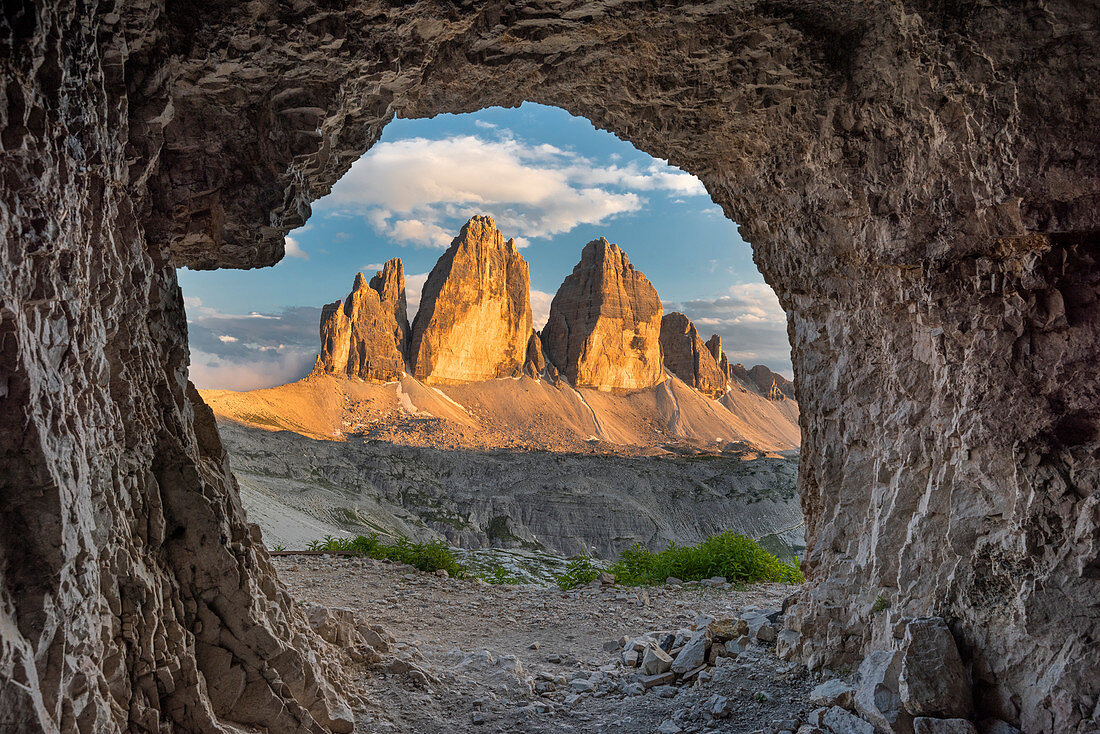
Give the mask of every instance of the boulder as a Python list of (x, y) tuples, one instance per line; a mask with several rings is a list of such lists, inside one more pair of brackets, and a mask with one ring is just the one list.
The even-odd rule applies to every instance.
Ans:
[(946, 718), (916, 717), (913, 721), (914, 734), (978, 734), (975, 725), (967, 719), (957, 718)]
[(712, 641), (721, 643), (736, 639), (748, 633), (748, 625), (743, 619), (737, 618), (728, 618), (714, 621), (708, 626), (711, 633)]
[(658, 647), (650, 645), (646, 647), (643, 653), (641, 664), (641, 669), (644, 674), (648, 676), (653, 676), (663, 674), (671, 669), (673, 665), (673, 659), (663, 650)]
[(660, 341), (665, 367), (690, 386), (711, 397), (719, 397), (725, 392), (727, 378), (720, 370), (712, 353), (699, 335), (695, 326), (683, 313), (674, 312), (665, 315), (661, 320)]
[(323, 307), (320, 322), (321, 349), (315, 367), (315, 371), (381, 382), (399, 379), (405, 372), (404, 344), (407, 329), (404, 276), (400, 260), (390, 260), (369, 285), (361, 272), (356, 275), (351, 292), (344, 301), (337, 301)]
[(563, 282), (552, 302), (548, 322), (542, 332), (542, 340), (549, 360), (575, 387), (589, 387), (605, 390), (634, 390), (654, 386), (664, 379), (660, 340), (662, 308), (657, 292), (645, 276), (631, 265), (626, 255), (618, 246), (602, 238), (588, 243), (583, 249), (580, 262)]
[(512, 240), (505, 241), (490, 216), (475, 216), (467, 222), (431, 271), (424, 286), (420, 307), (413, 323), (409, 347), (409, 359), (414, 376), (427, 384), (458, 384), (519, 375), (526, 363), (532, 328), (528, 266)]
[(709, 637), (706, 630), (695, 632), (685, 644), (676, 657), (671, 667), (672, 671), (682, 676), (705, 664)]
[(820, 684), (813, 689), (810, 695), (810, 703), (815, 706), (822, 707), (840, 706), (842, 708), (851, 710), (854, 706), (855, 687), (848, 683), (839, 679), (831, 679)]
[(902, 706), (900, 697), (898, 680), (901, 667), (901, 653), (897, 651), (873, 651), (865, 657), (858, 670), (854, 702), (857, 712), (865, 719), (873, 724), (876, 731), (882, 734), (913, 734), (912, 717)]
[(908, 712), (916, 716), (951, 718), (969, 718), (973, 711), (970, 680), (949, 628), (940, 617), (914, 619), (907, 624), (901, 656), (901, 666), (899, 678), (899, 691), (902, 704)]
[(819, 708), (811, 712), (808, 717), (810, 724), (825, 730), (833, 734), (875, 734), (875, 726), (837, 706)]

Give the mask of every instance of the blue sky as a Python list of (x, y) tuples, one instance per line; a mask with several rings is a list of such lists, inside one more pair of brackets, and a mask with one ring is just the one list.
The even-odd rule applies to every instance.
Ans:
[(200, 388), (248, 389), (291, 382), (309, 371), (317, 350), (320, 306), (346, 296), (356, 272), (370, 274), (392, 256), (404, 262), (412, 319), (424, 279), (462, 224), (473, 214), (493, 215), (505, 238), (514, 237), (530, 266), (533, 310), (537, 329), (542, 327), (553, 294), (576, 263), (585, 243), (602, 235), (622, 247), (656, 287), (667, 311), (681, 310), (693, 319), (704, 338), (718, 332), (732, 361), (767, 365), (790, 376), (790, 359), (782, 310), (752, 263), (751, 250), (694, 177), (561, 110), (528, 103), (517, 109), (490, 108), (473, 114), (438, 116), (429, 120), (395, 120), (385, 128), (381, 140), (358, 161), (327, 197), (314, 203), (311, 220), (287, 237), (287, 257), (273, 267), (246, 271), (179, 272), (187, 307), (192, 355), (191, 377)]

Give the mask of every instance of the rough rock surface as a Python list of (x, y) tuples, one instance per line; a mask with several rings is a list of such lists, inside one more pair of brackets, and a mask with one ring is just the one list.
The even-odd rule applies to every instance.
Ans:
[(327, 373), (385, 382), (400, 378), (405, 373), (404, 342), (407, 326), (404, 274), (400, 260), (393, 259), (368, 284), (361, 272), (355, 276), (352, 291), (343, 302), (337, 301), (323, 307), (320, 322), (321, 347), (316, 369)]
[(958, 652), (955, 641), (944, 620), (936, 618), (925, 618), (911, 621), (906, 626), (901, 656), (901, 668), (899, 678), (899, 693), (902, 704), (909, 713), (918, 717), (969, 718), (973, 712), (971, 686), (967, 672)]
[(687, 384), (712, 397), (717, 397), (725, 392), (728, 379), (720, 369), (710, 347), (702, 340), (694, 324), (683, 313), (673, 312), (663, 316), (661, 324), (660, 341), (665, 367), (678, 376)]
[(490, 216), (476, 216), (467, 222), (428, 276), (412, 329), (408, 358), (415, 376), (426, 384), (456, 384), (518, 375), (525, 364), (532, 327), (528, 266), (511, 239), (506, 242)]
[(581, 259), (570, 275), (566, 277), (552, 301), (548, 321), (542, 332), (543, 343), (550, 361), (576, 386), (612, 390), (629, 390), (654, 386), (663, 379), (660, 339), (662, 308), (657, 292), (646, 277), (631, 265), (627, 256), (618, 246), (602, 238), (588, 243), (582, 251)]
[[(235, 653), (252, 685), (288, 703), (253, 720), (277, 729), (274, 716), (303, 716), (299, 687), (276, 681), (313, 638), (288, 604), (245, 524), (220, 455), (201, 454), (185, 382), (186, 324), (173, 267), (258, 267), (280, 259), (283, 239), (392, 120), (532, 101), (563, 107), (696, 175), (753, 246), (754, 257), (788, 314), (803, 432), (800, 484), (811, 542), (804, 568), (811, 580), (787, 615), (800, 634), (796, 654), (813, 665), (849, 663), (893, 635), (900, 614), (949, 616), (974, 675), (977, 712), (1036, 730), (1081, 731), (1095, 715), (1100, 663), (1100, 496), (1100, 373), (1100, 142), (1095, 133), (1100, 36), (1094, 5), (1073, 0), (1022, 0), (1016, 4), (822, 0), (799, 3), (689, 3), (631, 8), (604, 2), (339, 5), (139, 2), (92, 9), (64, 0), (8, 8), (0, 34), (3, 93), (0, 171), (0, 428), (4, 446), (0, 675), (0, 709), (35, 728), (74, 728), (79, 719), (117, 729), (215, 715), (196, 673), (215, 657), (197, 655), (197, 637), (228, 645), (228, 618), (250, 631)], [(225, 600), (216, 618), (197, 617), (209, 597)], [(891, 596), (891, 609), (869, 613), (878, 594)], [(112, 631), (129, 614), (127, 645)], [(242, 715), (222, 701), (219, 717)]]
[(394, 337), (398, 350), (405, 356), (407, 348), (410, 328), (407, 312), (407, 303), (405, 289), (405, 275), (402, 261), (398, 258), (392, 258), (384, 264), (382, 269), (371, 278), (370, 287), (379, 293), (380, 300), (385, 304), (392, 304), (394, 319), (396, 323)]
[(732, 375), (730, 363), (727, 356), (722, 347), (722, 341), (720, 336), (716, 334), (706, 341), (706, 345), (715, 361), (719, 370), (728, 382)]
[(546, 366), (544, 354), (541, 341), (538, 333), (533, 330), (528, 341), (524, 365), (524, 369), (531, 377), (539, 377), (542, 373)]

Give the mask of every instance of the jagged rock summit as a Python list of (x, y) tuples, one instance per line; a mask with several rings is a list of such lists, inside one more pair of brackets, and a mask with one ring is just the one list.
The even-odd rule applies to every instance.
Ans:
[(399, 259), (394, 258), (368, 283), (362, 273), (356, 274), (351, 292), (343, 302), (337, 301), (323, 308), (320, 323), (321, 350), (315, 366), (315, 371), (377, 381), (398, 380), (405, 372), (404, 348), (408, 325), (403, 265)]
[[(721, 370), (713, 352), (700, 336), (695, 326), (687, 316), (677, 311), (664, 316), (661, 323), (660, 341), (666, 368), (678, 376), (688, 385), (711, 397), (719, 397), (727, 390), (728, 376)], [(712, 341), (717, 339), (720, 347), (720, 337), (713, 335)]]
[(660, 342), (662, 307), (657, 292), (648, 279), (631, 265), (625, 253), (616, 245), (601, 237), (585, 245), (579, 262), (563, 282), (552, 302), (548, 322), (542, 333), (544, 347), (551, 363), (577, 387), (592, 387), (603, 390), (630, 390), (651, 387), (664, 379)]
[(505, 241), (490, 216), (475, 216), (468, 221), (432, 270), (425, 284), (419, 309), (414, 321), (409, 348), (409, 361), (416, 378), (428, 384), (456, 384), (519, 375), (525, 365), (532, 329), (528, 266), (512, 239)]

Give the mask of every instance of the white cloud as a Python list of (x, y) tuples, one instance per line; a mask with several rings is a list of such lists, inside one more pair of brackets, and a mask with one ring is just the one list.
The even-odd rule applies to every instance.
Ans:
[(483, 120), (475, 120), (474, 125), (480, 128), (487, 129), (495, 129), (499, 126), (497, 124)]
[(415, 316), (419, 308), (423, 288), (429, 273), (416, 274), (406, 275), (405, 281), (406, 289), (407, 312), (411, 321)]
[(237, 342), (239, 338), (228, 335), (219, 335), (217, 338), (224, 343), (230, 343)]
[(365, 273), (372, 271), (378, 271), (383, 269), (384, 265), (383, 263), (371, 263), (363, 266), (361, 270)]
[(284, 248), (286, 256), (304, 259), (309, 259), (309, 254), (302, 250), (299, 241), (293, 237), (288, 235), (284, 237)]
[(316, 354), (316, 349), (296, 349), (281, 351), (271, 360), (241, 362), (224, 359), (218, 355), (192, 349), (189, 379), (200, 389), (253, 390), (290, 383), (304, 377), (311, 370)]
[(490, 213), (507, 236), (515, 236), (519, 246), (527, 246), (531, 239), (565, 233), (582, 224), (598, 224), (623, 214), (639, 211), (646, 201), (637, 192), (660, 191), (686, 196), (706, 194), (699, 180), (663, 162), (603, 165), (575, 153), (549, 144), (532, 144), (502, 136), (492, 140), (472, 135), (461, 135), (435, 140), (417, 137), (377, 145), (362, 157), (315, 208), (320, 212), (363, 215), (376, 231), (398, 243), (438, 248), (446, 247), (466, 219), (475, 214)]
[(553, 299), (554, 294), (544, 292), (539, 290), (531, 289), (530, 294), (534, 330), (541, 330), (545, 325), (548, 319), (550, 306)]

